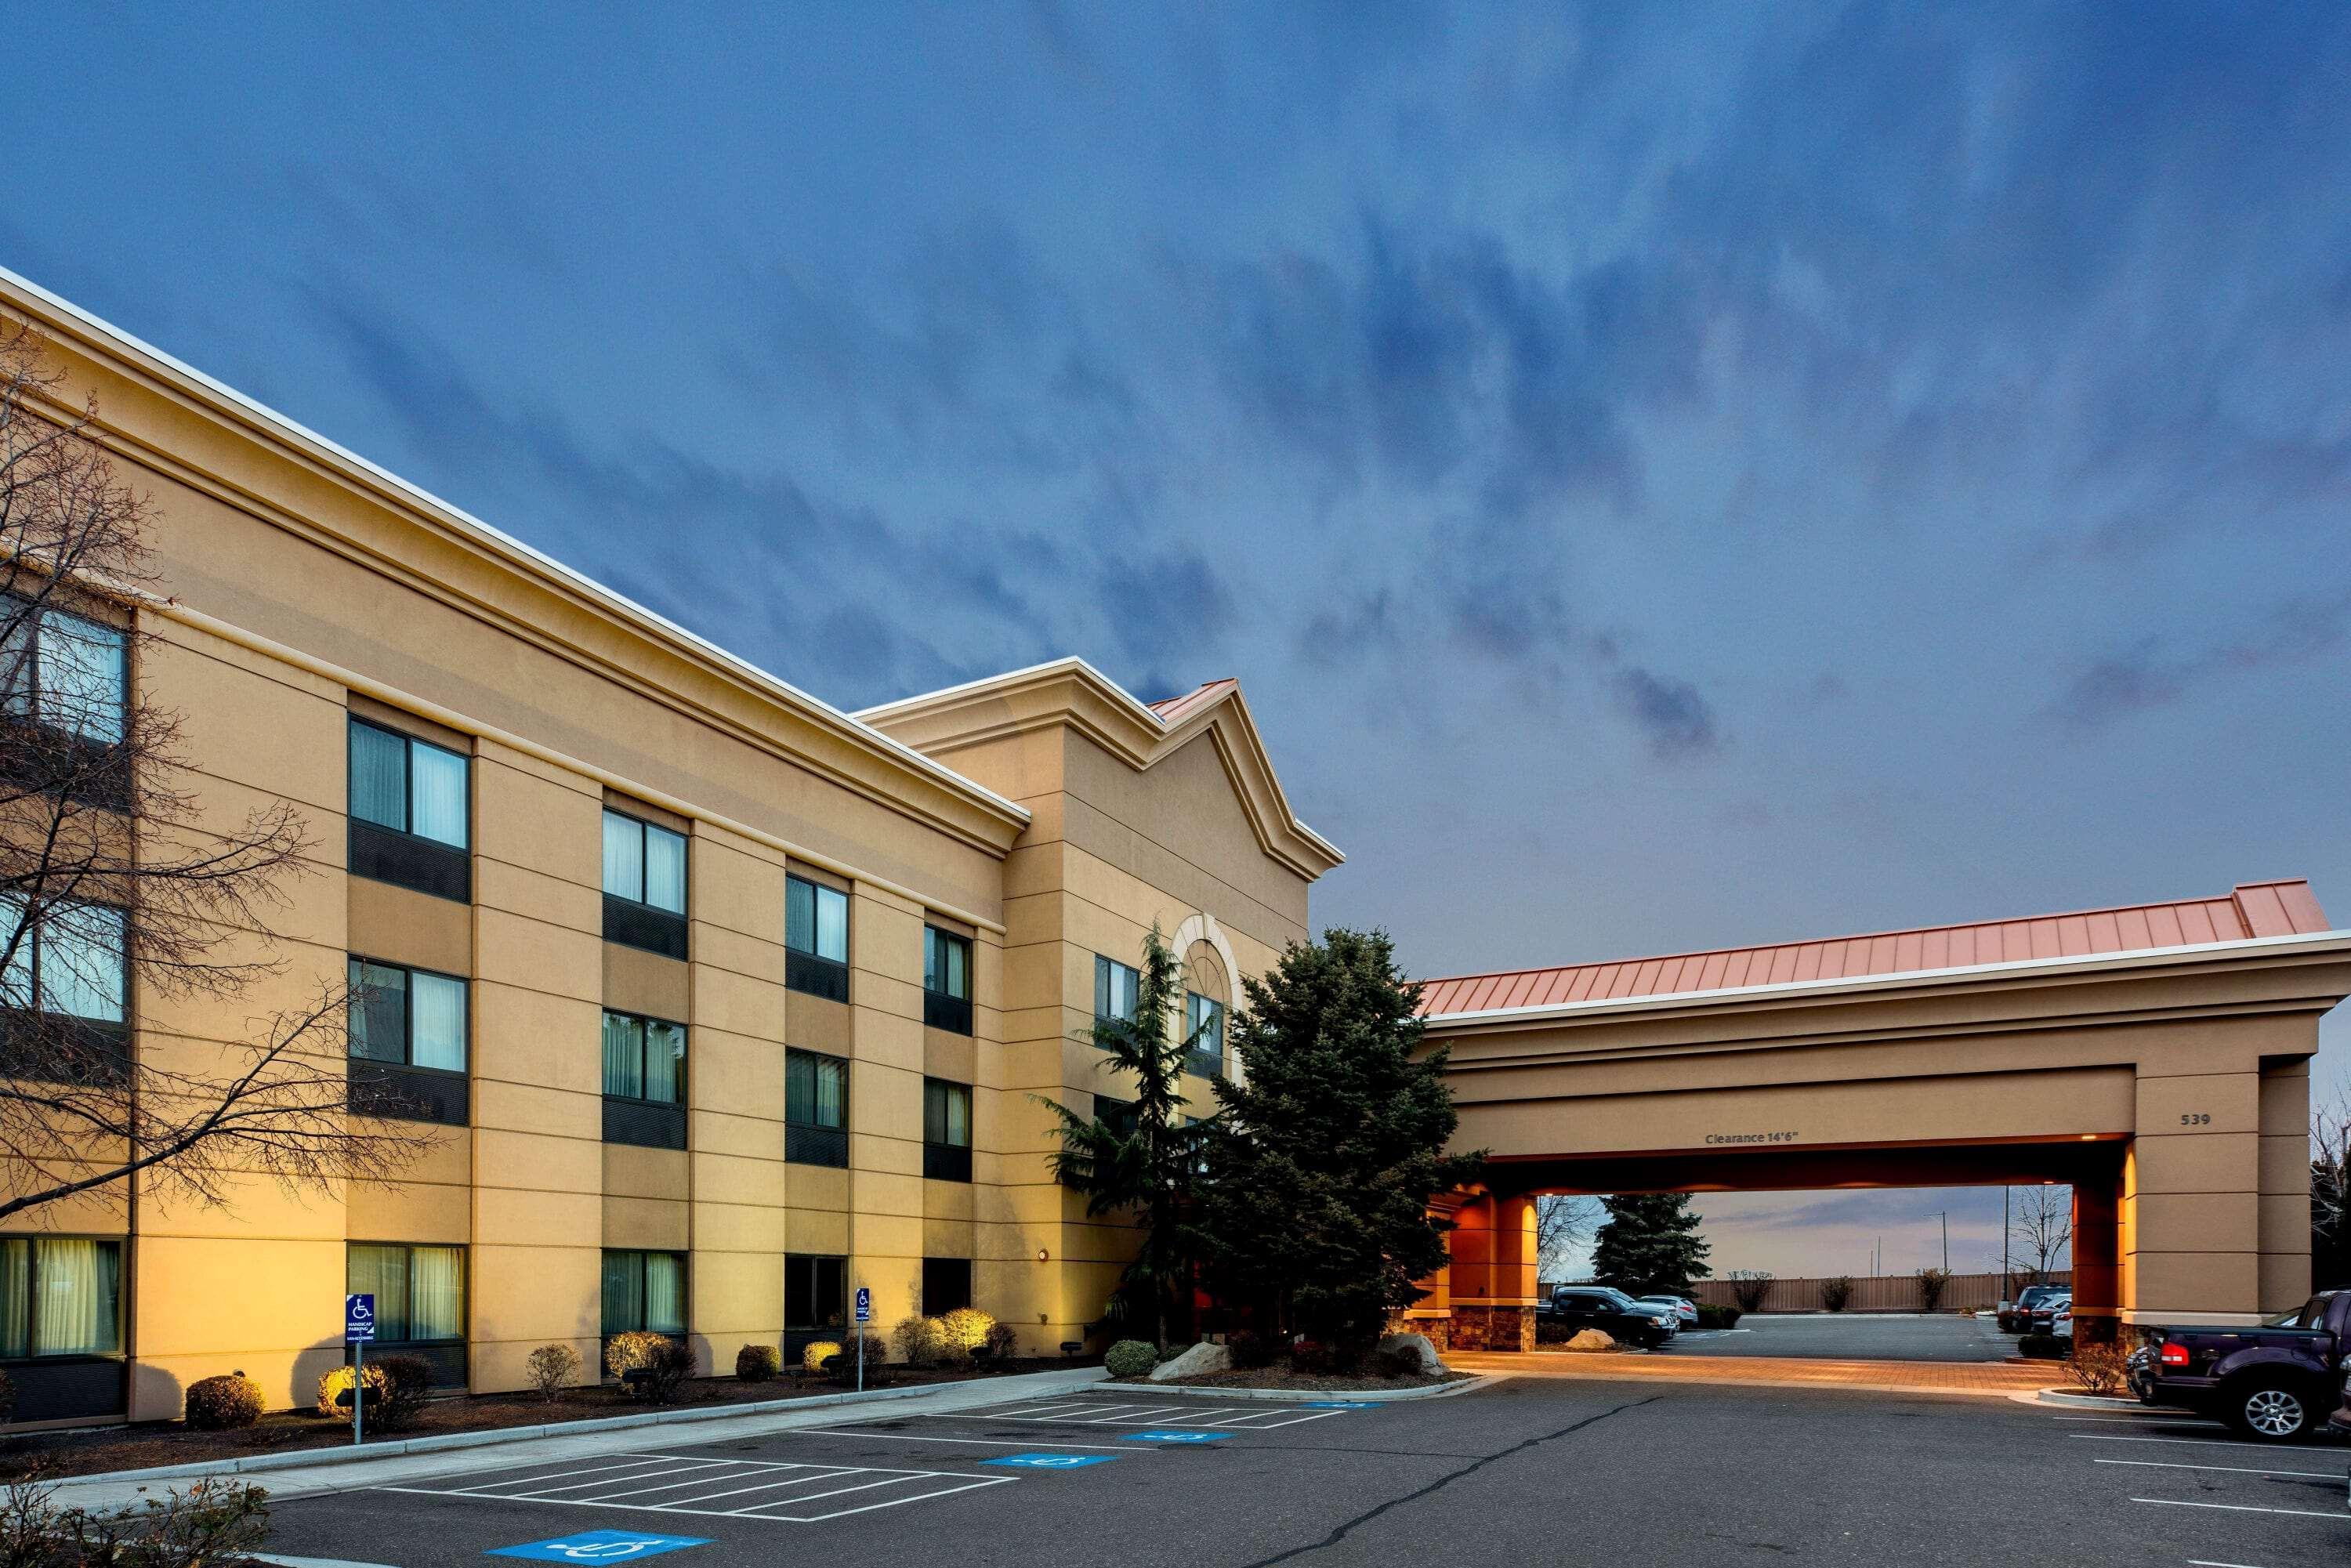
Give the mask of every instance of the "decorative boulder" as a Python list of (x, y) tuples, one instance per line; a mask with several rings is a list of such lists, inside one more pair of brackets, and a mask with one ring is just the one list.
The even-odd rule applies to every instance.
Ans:
[(1160, 1364), (1150, 1373), (1149, 1381), (1166, 1382), (1184, 1377), (1228, 1371), (1232, 1366), (1231, 1355), (1227, 1345), (1204, 1342), (1194, 1345)]
[(1382, 1357), (1393, 1355), (1408, 1365), (1405, 1375), (1441, 1375), (1447, 1370), (1431, 1341), (1424, 1334), (1399, 1333), (1385, 1335), (1378, 1343), (1375, 1354)]
[(1586, 1328), (1579, 1332), (1566, 1342), (1565, 1349), (1573, 1352), (1607, 1352), (1616, 1349), (1616, 1342), (1609, 1334), (1597, 1329)]

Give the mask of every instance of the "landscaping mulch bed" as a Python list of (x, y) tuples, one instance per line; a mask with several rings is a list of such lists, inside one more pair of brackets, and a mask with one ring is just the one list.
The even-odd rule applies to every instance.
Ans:
[[(1388, 1377), (1372, 1374), (1305, 1374), (1269, 1367), (1252, 1370), (1241, 1369), (1174, 1378), (1153, 1385), (1163, 1387), (1174, 1385), (1204, 1387), (1256, 1388), (1304, 1392), (1356, 1393), (1412, 1389), (1464, 1381), (1474, 1375), (1455, 1372)], [(1121, 1384), (1147, 1385), (1152, 1381), (1147, 1376), (1111, 1380)]]
[[(271, 1412), (250, 1428), (213, 1432), (191, 1430), (179, 1421), (0, 1436), (0, 1483), (34, 1477), (58, 1478), (117, 1470), (241, 1458), (257, 1454), (350, 1446), (349, 1415), (328, 1416), (301, 1410)], [(629, 1396), (615, 1385), (569, 1389), (554, 1402), (528, 1394), (459, 1396), (429, 1401), (412, 1422), (396, 1432), (379, 1432), (371, 1421), (369, 1443), (664, 1410), (684, 1410), (842, 1393), (847, 1389), (829, 1380), (747, 1383), (728, 1377), (691, 1381), (669, 1406), (655, 1406)], [(981, 1369), (914, 1369), (893, 1365), (886, 1382), (868, 1381), (869, 1387), (954, 1383), (1073, 1365), (1058, 1358), (1004, 1362)]]

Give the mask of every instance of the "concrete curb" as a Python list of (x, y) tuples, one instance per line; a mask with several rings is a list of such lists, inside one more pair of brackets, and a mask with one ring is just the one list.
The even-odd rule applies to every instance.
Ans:
[(2139, 1411), (2163, 1407), (2144, 1406), (2137, 1397), (2124, 1396), (2099, 1396), (2072, 1392), (2056, 1388), (2046, 1388), (2036, 1391), (2019, 1392), (2010, 1396), (2015, 1402), (2090, 1409)]
[(1213, 1399), (1303, 1404), (1346, 1401), (1380, 1404), (1458, 1396), (1518, 1375), (1508, 1373), (1470, 1373), (1455, 1382), (1393, 1390), (1299, 1390), (1208, 1386), (1178, 1384), (1120, 1383), (1106, 1385), (1122, 1390), (1134, 1389), (1154, 1395), (1177, 1395)]
[[(1011, 1379), (972, 1379), (724, 1406), (706, 1409), (668, 1410), (369, 1443), (354, 1447), (309, 1448), (286, 1452), (57, 1478), (61, 1483), (75, 1486), (235, 1476), (321, 1465), (334, 1465), (642, 1427), (658, 1427), (938, 1396), (971, 1387), (989, 1387)], [(1088, 1386), (1099, 1378), (1072, 1383), (1073, 1387)]]

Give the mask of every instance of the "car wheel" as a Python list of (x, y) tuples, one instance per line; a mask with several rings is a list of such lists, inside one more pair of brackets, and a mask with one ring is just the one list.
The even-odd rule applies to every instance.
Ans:
[(2298, 1385), (2275, 1380), (2245, 1383), (2232, 1391), (2225, 1407), (2227, 1422), (2242, 1436), (2256, 1441), (2288, 1442), (2308, 1435), (2313, 1424), (2312, 1407), (2304, 1390)]

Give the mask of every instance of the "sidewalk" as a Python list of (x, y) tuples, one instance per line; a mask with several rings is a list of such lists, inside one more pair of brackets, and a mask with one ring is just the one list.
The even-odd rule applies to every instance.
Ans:
[[(350, 1449), (324, 1449), (310, 1462), (235, 1475), (225, 1462), (215, 1473), (264, 1487), (273, 1499), (290, 1499), (412, 1481), (419, 1478), (520, 1467), (577, 1458), (648, 1451), (669, 1446), (713, 1444), (779, 1431), (869, 1420), (878, 1408), (892, 1418), (1032, 1399), (1098, 1383), (1107, 1375), (1100, 1366), (1090, 1366), (953, 1383), (916, 1392), (878, 1389), (867, 1397), (747, 1415), (652, 1422), (555, 1437), (528, 1437), (429, 1451), (352, 1458)], [(97, 1511), (126, 1509), (197, 1482), (198, 1475), (144, 1476), (135, 1471), (74, 1477), (57, 1485), (56, 1502)]]
[(1703, 1384), (1718, 1386), (1825, 1387), (1901, 1393), (1949, 1394), (1999, 1396), (2041, 1389), (2064, 1378), (2062, 1363), (2014, 1365), (2002, 1362), (1949, 1362), (1638, 1354), (1590, 1354), (1539, 1350), (1523, 1354), (1447, 1352), (1445, 1360), (1456, 1369), (1532, 1376)]

